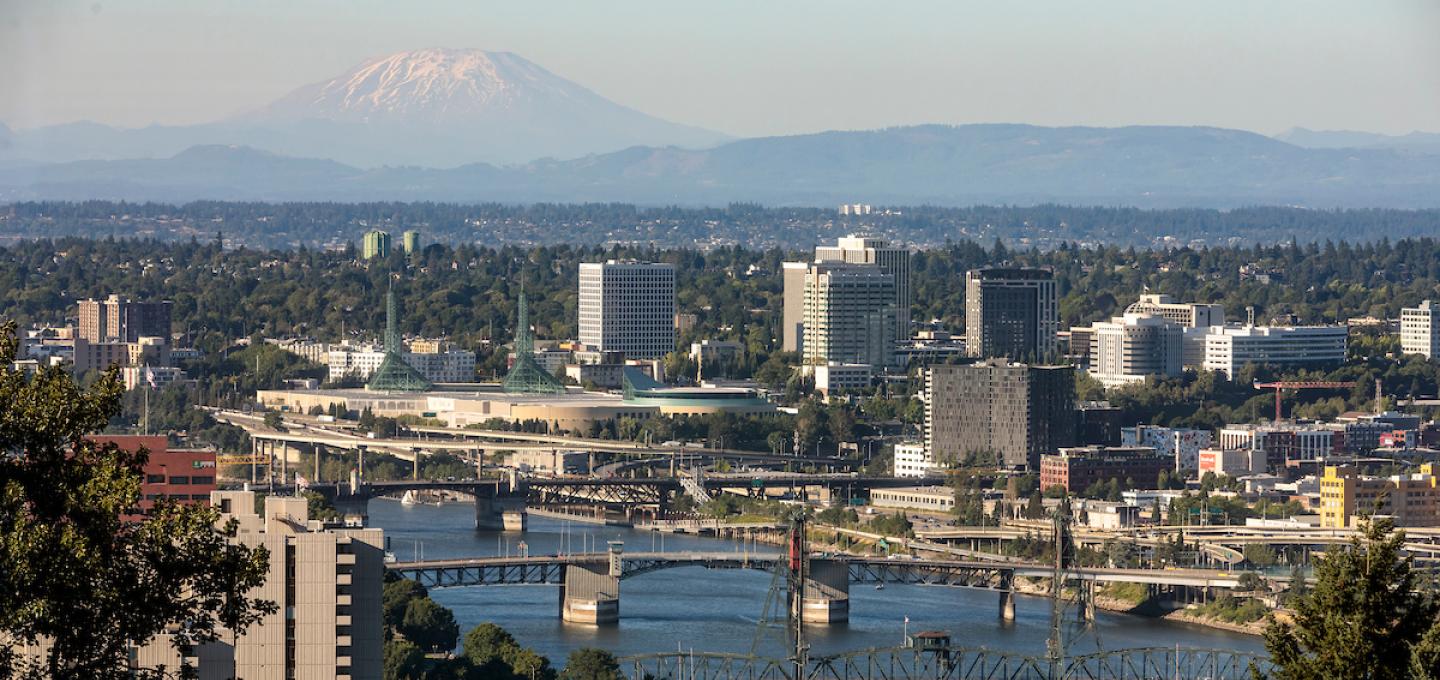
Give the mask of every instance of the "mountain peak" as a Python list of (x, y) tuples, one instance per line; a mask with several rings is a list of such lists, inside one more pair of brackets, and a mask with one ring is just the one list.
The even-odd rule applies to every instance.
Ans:
[(429, 48), (399, 52), (371, 59), (332, 79), (300, 88), (262, 110), (261, 117), (298, 120), (311, 119), (363, 122), (433, 123), (464, 120), (517, 109), (542, 108), (564, 102), (592, 105), (609, 102), (590, 91), (558, 76), (512, 52), (496, 52), (477, 49)]

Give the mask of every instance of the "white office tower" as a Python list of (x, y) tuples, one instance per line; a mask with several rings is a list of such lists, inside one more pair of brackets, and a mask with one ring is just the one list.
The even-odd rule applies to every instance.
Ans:
[(1440, 355), (1440, 322), (1440, 318), (1440, 306), (1426, 299), (1416, 308), (1402, 308), (1400, 334), (1402, 351), (1407, 354), (1420, 354), (1432, 359)]
[(805, 286), (810, 264), (805, 262), (783, 262), (782, 267), (783, 284), (782, 337), (781, 351), (800, 353), (803, 347)]
[(894, 360), (895, 327), (894, 279), (876, 265), (817, 263), (808, 268), (805, 282), (803, 352), (805, 363), (815, 365), (834, 363), (843, 364), (869, 364), (873, 366), (890, 366)]
[(1125, 314), (1147, 314), (1162, 317), (1184, 327), (1195, 327), (1202, 328), (1213, 326), (1224, 325), (1224, 305), (1214, 304), (1176, 303), (1171, 295), (1157, 294), (1143, 294), (1139, 300), (1126, 308)]
[(838, 239), (836, 246), (818, 246), (815, 250), (815, 263), (837, 262), (878, 265), (883, 271), (893, 277), (894, 287), (896, 338), (902, 341), (910, 339), (910, 302), (911, 298), (910, 267), (911, 252), (906, 248), (890, 248), (884, 240), (851, 235)]
[(589, 349), (599, 351), (621, 351), (629, 358), (657, 358), (675, 350), (675, 270), (671, 264), (612, 260), (604, 263), (580, 263), (579, 268), (579, 340)]
[(1178, 376), (1182, 373), (1183, 328), (1169, 320), (1155, 315), (1127, 313), (1108, 322), (1094, 323), (1090, 356), (1090, 374), (1108, 388), (1144, 380), (1146, 376)]
[(1221, 371), (1231, 380), (1245, 364), (1265, 365), (1281, 367), (1329, 365), (1344, 362), (1349, 329), (1345, 326), (1273, 327), (1239, 326), (1213, 326), (1205, 335), (1205, 354), (1203, 369), (1209, 371)]

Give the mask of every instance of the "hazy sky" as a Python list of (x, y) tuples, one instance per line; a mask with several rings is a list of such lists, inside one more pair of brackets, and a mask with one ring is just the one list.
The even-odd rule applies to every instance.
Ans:
[(298, 86), (331, 77), (368, 58), (400, 50), (437, 46), (511, 50), (616, 101), (663, 118), (746, 136), (922, 123), (1023, 122), (1047, 125), (1204, 124), (1275, 133), (1294, 126), (1387, 132), (1440, 131), (1440, 0), (1366, 0), (1022, 1), (674, 0), (59, 0), (0, 0), (0, 121), (18, 128), (85, 119), (125, 126), (203, 122), (261, 105)]

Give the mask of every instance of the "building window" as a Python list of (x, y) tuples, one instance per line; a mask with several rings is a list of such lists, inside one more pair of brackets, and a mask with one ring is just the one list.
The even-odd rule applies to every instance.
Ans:
[(146, 474), (146, 484), (156, 484), (165, 482), (165, 476), (160, 474)]
[(190, 478), (190, 484), (201, 485), (205, 485), (214, 484), (214, 477), (210, 476), (194, 476)]
[(176, 485), (186, 485), (190, 484), (190, 478), (187, 476), (170, 476), (168, 482), (169, 484)]

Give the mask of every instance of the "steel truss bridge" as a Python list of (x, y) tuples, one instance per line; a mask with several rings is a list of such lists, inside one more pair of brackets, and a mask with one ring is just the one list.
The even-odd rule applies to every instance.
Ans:
[(1264, 673), (1272, 668), (1265, 656), (1228, 650), (1154, 647), (1105, 651), (1054, 659), (980, 648), (948, 646), (931, 648), (901, 647), (868, 649), (811, 658), (804, 670), (796, 669), (791, 661), (735, 654), (670, 652), (621, 658), (621, 670), (632, 680), (857, 680), (1160, 680), (1174, 678), (1228, 680), (1251, 678), (1251, 667)]
[[(608, 553), (588, 553), (557, 556), (510, 557), (399, 562), (388, 565), (388, 569), (428, 587), (467, 587), (503, 585), (558, 585), (564, 582), (566, 565), (598, 565), (610, 559)], [(839, 555), (832, 559), (846, 563), (851, 583), (885, 583), (990, 588), (999, 588), (1014, 576), (1049, 578), (1053, 569), (1048, 565), (938, 560), (897, 560)], [(698, 566), (710, 569), (744, 569), (773, 570), (780, 555), (773, 553), (715, 552), (621, 552), (621, 580), (663, 569)], [(1200, 588), (1236, 588), (1239, 574), (1206, 570), (1079, 569), (1073, 569), (1069, 578), (1081, 581), (1145, 583), (1160, 586), (1180, 586)]]

